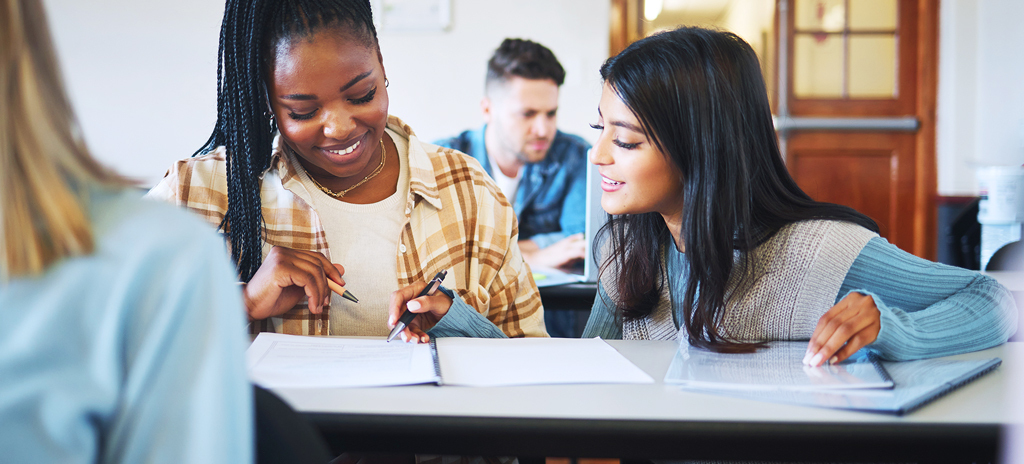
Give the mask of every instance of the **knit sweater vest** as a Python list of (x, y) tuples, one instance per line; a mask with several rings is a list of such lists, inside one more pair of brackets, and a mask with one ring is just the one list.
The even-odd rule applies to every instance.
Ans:
[[(737, 258), (725, 292), (725, 311), (720, 319), (719, 334), (733, 341), (805, 340), (810, 338), (820, 317), (832, 307), (847, 273), (862, 249), (876, 234), (860, 226), (848, 222), (827, 220), (808, 220), (787, 225), (767, 241), (747, 255), (751, 267), (746, 273), (743, 259)], [(623, 321), (623, 338), (688, 341), (686, 329), (675, 326), (669, 280), (680, 276), (663, 276), (662, 294), (654, 309), (646, 318)], [(601, 284), (613, 301), (617, 298), (613, 276), (618, 272), (605, 272)]]

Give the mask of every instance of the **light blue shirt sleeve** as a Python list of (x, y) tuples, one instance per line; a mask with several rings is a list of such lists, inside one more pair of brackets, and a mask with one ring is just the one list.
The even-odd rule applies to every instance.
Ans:
[(1018, 314), (1011, 293), (992, 278), (973, 271), (931, 262), (905, 252), (881, 238), (873, 238), (864, 248), (851, 267), (838, 294), (837, 302), (853, 291), (872, 296), (881, 314), (881, 328), (876, 341), (867, 346), (888, 360), (908, 360), (950, 355), (985, 349), (1004, 343), (1016, 331)]
[(588, 320), (583, 333), (582, 338), (588, 338), (599, 337), (603, 339), (622, 339), (623, 335), (622, 330), (621, 321), (617, 320), (615, 312), (616, 308), (599, 283), (596, 297)]
[(454, 337), (499, 338), (509, 338), (504, 332), (484, 316), (477, 311), (456, 294), (449, 310), (427, 333), (433, 338)]
[[(842, 283), (836, 303), (853, 291), (872, 296), (880, 311), (881, 329), (876, 341), (866, 347), (888, 360), (909, 360), (950, 355), (986, 349), (1004, 343), (1017, 329), (1018, 313), (1011, 294), (992, 278), (973, 271), (931, 262), (905, 252), (881, 238), (871, 239), (855, 260)], [(614, 307), (600, 287), (583, 337), (622, 338), (621, 322), (616, 319)], [(683, 261), (669, 260), (669, 275), (684, 276)], [(676, 278), (672, 284), (673, 296), (684, 291), (686, 278)], [(678, 326), (681, 308), (674, 304), (673, 308)]]

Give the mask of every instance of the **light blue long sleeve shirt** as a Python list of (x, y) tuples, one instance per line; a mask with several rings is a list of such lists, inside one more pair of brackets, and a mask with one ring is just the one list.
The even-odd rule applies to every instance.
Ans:
[(454, 337), (499, 338), (509, 338), (504, 332), (488, 319), (473, 308), (460, 297), (455, 295), (452, 305), (447, 313), (427, 333), (433, 338)]
[[(1018, 314), (1011, 294), (992, 278), (977, 272), (927, 261), (905, 252), (881, 238), (870, 239), (849, 270), (836, 297), (836, 304), (852, 291), (872, 296), (880, 312), (881, 329), (876, 340), (866, 347), (888, 360), (907, 360), (950, 355), (989, 348), (1004, 343), (1016, 331)], [(622, 339), (622, 318), (616, 319), (613, 305), (605, 292), (600, 288), (583, 336)], [(674, 318), (677, 329), (682, 319), (680, 302), (684, 299), (687, 273), (685, 255), (672, 248), (667, 263)]]
[(253, 388), (246, 379), (244, 354), (247, 344), (244, 310), (233, 267), (227, 259), (222, 239), (204, 222), (173, 206), (141, 200), (135, 192), (116, 193), (96, 191), (91, 195), (90, 212), (95, 234), (95, 251), (91, 255), (60, 260), (39, 277), (13, 279), (0, 288), (0, 461), (26, 463), (194, 463), (253, 462)]

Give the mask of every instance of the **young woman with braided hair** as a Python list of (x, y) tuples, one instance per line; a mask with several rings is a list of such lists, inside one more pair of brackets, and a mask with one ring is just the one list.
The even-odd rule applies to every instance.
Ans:
[[(407, 125), (388, 113), (387, 80), (368, 0), (228, 0), (221, 29), (218, 77), (218, 120), (210, 139), (196, 155), (175, 165), (149, 196), (174, 202), (200, 213), (224, 232), (244, 287), (247, 308), (256, 330), (319, 335), (385, 335), (406, 307), (418, 315), (402, 335), (403, 339), (422, 342), (433, 336), (517, 337), (546, 335), (537, 288), (517, 246), (517, 224), (510, 205), (476, 162), (461, 153), (421, 142)], [(435, 272), (448, 270), (442, 291), (426, 297), (414, 298)], [(329, 291), (328, 280), (345, 286), (360, 299), (352, 303)]]
[(1017, 313), (1010, 293), (990, 277), (972, 271), (940, 265), (905, 253), (878, 236), (874, 221), (847, 207), (813, 201), (790, 177), (780, 153), (758, 60), (752, 48), (735, 34), (698, 28), (681, 28), (642, 39), (602, 65), (604, 85), (596, 127), (602, 132), (589, 157), (603, 175), (602, 207), (615, 217), (606, 229), (605, 254), (599, 293), (583, 336), (610, 338), (676, 338), (698, 347), (728, 352), (751, 351), (768, 340), (810, 340), (804, 362), (815, 366), (844, 359), (865, 346), (888, 359), (901, 360), (947, 355), (991, 347), (1004, 342), (1017, 328)]

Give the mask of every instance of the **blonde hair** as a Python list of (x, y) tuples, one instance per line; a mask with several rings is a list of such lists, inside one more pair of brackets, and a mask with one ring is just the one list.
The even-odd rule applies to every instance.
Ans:
[(91, 253), (93, 249), (93, 236), (86, 208), (87, 192), (90, 187), (128, 185), (127, 181), (101, 166), (89, 155), (64, 89), (43, 8), (39, 0), (0, 0), (4, 3), (0, 10), (0, 283), (13, 277), (39, 274), (60, 258)]

